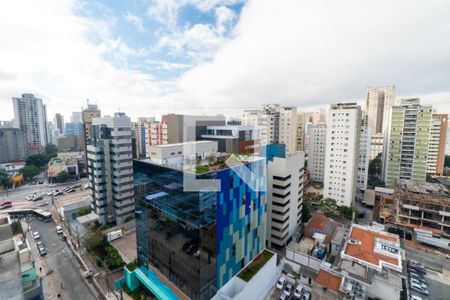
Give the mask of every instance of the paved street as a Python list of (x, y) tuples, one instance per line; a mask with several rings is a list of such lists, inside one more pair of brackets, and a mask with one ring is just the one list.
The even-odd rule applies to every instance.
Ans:
[[(53, 222), (45, 223), (34, 219), (31, 223), (32, 231), (38, 231), (41, 236), (41, 240), (44, 244), (47, 250), (48, 254), (40, 260), (44, 267), (45, 272), (51, 269), (54, 272), (44, 278), (43, 282), (44, 286), (44, 293), (45, 299), (56, 299), (56, 295), (60, 292), (60, 299), (96, 299), (90, 291), (80, 273), (80, 267), (72, 252), (66, 244), (56, 232), (55, 226)], [(34, 253), (39, 257), (36, 246), (31, 236), (29, 236), (30, 243)]]

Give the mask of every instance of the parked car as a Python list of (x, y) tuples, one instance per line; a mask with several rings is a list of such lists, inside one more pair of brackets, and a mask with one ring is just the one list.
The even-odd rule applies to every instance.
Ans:
[(0, 209), (4, 209), (12, 207), (12, 202), (10, 201), (5, 201), (0, 205)]
[(26, 201), (29, 201), (33, 200), (33, 196), (27, 196), (25, 197)]
[(65, 192), (69, 193), (75, 192), (75, 189), (70, 189)]
[(34, 201), (38, 201), (43, 199), (44, 198), (40, 195), (34, 195), (32, 200)]
[(65, 194), (61, 191), (60, 192), (56, 192), (55, 191), (54, 196), (61, 196)]
[(56, 225), (56, 230), (57, 234), (62, 234), (63, 232), (63, 231), (62, 227), (58, 225), (57, 227)]
[(33, 235), (33, 239), (36, 240), (40, 239), (40, 235), (39, 232), (34, 232)]
[(50, 202), (46, 201), (41, 203), (37, 206), (42, 207), (47, 206), (49, 203)]
[(426, 283), (421, 282), (421, 281), (410, 277), (409, 280), (410, 283), (414, 283), (421, 286), (423, 288), (427, 289), (427, 287), (428, 287)]
[(286, 283), (286, 278), (282, 276), (278, 279), (278, 280), (276, 284), (276, 288), (280, 290), (283, 290), (284, 286)]
[(305, 291), (302, 297), (302, 300), (310, 300), (311, 298), (311, 293), (307, 291)]
[(298, 285), (295, 290), (294, 293), (294, 297), (297, 297), (295, 298), (300, 299), (303, 293), (304, 288), (302, 287), (304, 286)]
[(426, 279), (425, 281), (424, 277), (420, 276), (416, 273), (409, 273), (409, 278), (412, 278), (419, 281), (423, 283), (426, 283)]
[(281, 293), (279, 297), (279, 300), (287, 300), (288, 299), (288, 295), (284, 294), (286, 293)]
[(37, 242), (36, 240), (36, 244), (38, 248), (39, 248), (44, 246), (42, 241), (38, 240)]
[(288, 296), (290, 296), (293, 290), (293, 284), (291, 282), (287, 282), (284, 288), (284, 293)]
[(408, 271), (415, 271), (416, 273), (425, 274), (426, 274), (426, 272), (425, 268), (422, 267), (417, 265), (412, 264), (408, 264), (407, 267)]
[(418, 296), (414, 295), (410, 295), (409, 299), (412, 300), (422, 300), (422, 298)]
[(410, 289), (422, 294), (423, 294), (428, 296), (429, 294), (429, 293), (428, 289), (424, 288), (418, 284), (414, 283), (415, 282), (410, 282)]
[(40, 249), (39, 247), (39, 252), (40, 256), (44, 256), (48, 253), (47, 252), (45, 247), (41, 247)]

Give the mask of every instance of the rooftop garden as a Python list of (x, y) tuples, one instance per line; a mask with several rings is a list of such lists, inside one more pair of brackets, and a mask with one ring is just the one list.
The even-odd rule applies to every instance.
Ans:
[(257, 256), (247, 267), (238, 274), (238, 277), (247, 282), (251, 280), (256, 273), (260, 270), (273, 255), (273, 253), (266, 250), (265, 250)]

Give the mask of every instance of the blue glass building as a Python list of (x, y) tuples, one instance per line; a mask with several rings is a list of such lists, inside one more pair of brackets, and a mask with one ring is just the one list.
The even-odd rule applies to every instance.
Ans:
[(84, 137), (83, 132), (83, 124), (78, 122), (69, 122), (65, 124), (65, 134), (66, 136), (73, 135), (77, 136), (78, 138), (82, 138)]
[[(215, 179), (220, 181), (220, 191), (184, 192), (183, 183), (183, 171), (169, 168), (146, 161), (134, 161), (137, 248), (139, 263), (154, 265), (192, 299), (209, 299), (227, 282), (264, 249), (265, 244), (266, 212), (267, 208), (265, 192), (252, 190), (251, 186), (259, 185), (264, 190), (266, 179), (264, 158), (257, 158), (240, 166), (229, 168), (224, 165), (217, 169), (209, 169), (201, 174), (191, 174), (199, 179)], [(246, 175), (245, 182), (239, 176), (243, 168), (248, 168), (255, 176)]]

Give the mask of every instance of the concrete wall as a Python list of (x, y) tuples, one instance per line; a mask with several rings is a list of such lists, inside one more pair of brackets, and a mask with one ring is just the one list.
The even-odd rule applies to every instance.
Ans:
[(308, 255), (303, 253), (297, 252), (287, 248), (286, 251), (286, 258), (301, 265), (306, 266), (312, 269), (319, 271), (322, 260), (319, 259)]

